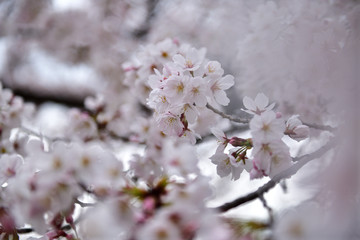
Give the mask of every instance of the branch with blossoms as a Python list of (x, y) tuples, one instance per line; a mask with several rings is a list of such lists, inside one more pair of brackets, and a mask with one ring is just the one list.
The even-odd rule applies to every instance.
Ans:
[(259, 188), (255, 191), (244, 196), (238, 198), (230, 202), (224, 204), (216, 208), (218, 210), (221, 212), (225, 212), (229, 210), (237, 207), (254, 200), (262, 196), (267, 192), (277, 185), (281, 180), (287, 179), (294, 175), (305, 165), (309, 162), (317, 158), (319, 158), (327, 152), (331, 150), (335, 145), (335, 141), (331, 140), (324, 146), (314, 152), (292, 160), (297, 162), (287, 169), (274, 176), (271, 180), (264, 185)]
[[(5, 236), (22, 234), (32, 231), (50, 239), (126, 239), (179, 239), (190, 240), (196, 237), (210, 240), (233, 239), (233, 232), (218, 214), (255, 199), (260, 199), (272, 218), (272, 210), (263, 195), (280, 181), (293, 175), (306, 163), (318, 157), (333, 146), (328, 144), (314, 153), (295, 159), (291, 158), (288, 145), (282, 138), (286, 135), (297, 141), (301, 141), (309, 136), (309, 127), (303, 124), (296, 114), (285, 120), (281, 113), (274, 111), (275, 103), (269, 104), (269, 100), (262, 92), (253, 99), (247, 97), (243, 98), (244, 111), (251, 115), (251, 120), (229, 116), (217, 109), (230, 103), (225, 91), (234, 85), (234, 76), (225, 75), (220, 63), (206, 59), (206, 49), (197, 49), (187, 44), (182, 44), (175, 40), (167, 39), (160, 42), (143, 47), (137, 56), (122, 65), (126, 75), (124, 83), (130, 92), (120, 97), (109, 94), (101, 94), (86, 99), (84, 105), (86, 110), (75, 108), (69, 111), (70, 122), (66, 141), (57, 141), (49, 137), (44, 138), (35, 131), (24, 128), (22, 120), (24, 109), (22, 101), (7, 90), (2, 90), (2, 142), (4, 146), (0, 169), (0, 183), (2, 187), (0, 221), (2, 228), (0, 233)], [(209, 162), (215, 164), (218, 176), (238, 180), (245, 170), (251, 179), (271, 177), (270, 181), (254, 192), (214, 209), (206, 207), (206, 201), (212, 194), (209, 178), (203, 175), (198, 165), (199, 161), (195, 145), (201, 143), (201, 136), (209, 136), (210, 131), (217, 138), (219, 144)], [(240, 123), (250, 130), (251, 137), (243, 138), (236, 136), (230, 137), (217, 125), (223, 118)], [(127, 162), (114, 152), (119, 149), (114, 140), (123, 140), (120, 146), (126, 148), (130, 142), (136, 143), (137, 149)], [(14, 128), (26, 136), (10, 146), (5, 144)], [(151, 115), (147, 111), (139, 111), (139, 102), (152, 110)], [(91, 198), (91, 203), (80, 201), (84, 197)], [(80, 216), (78, 221), (73, 220), (76, 214)], [(107, 141), (108, 136), (112, 137), (112, 142)], [(26, 223), (32, 228), (23, 228)]]
[[(247, 124), (249, 123), (251, 119), (235, 117), (227, 114), (215, 108), (208, 104), (205, 106), (215, 113), (219, 115), (224, 118), (228, 119), (233, 122), (245, 124)], [(304, 125), (309, 127), (312, 128), (320, 130), (329, 131), (331, 132), (335, 130), (336, 128), (326, 125), (313, 124), (309, 123), (303, 123)], [(290, 131), (287, 132), (290, 133)]]

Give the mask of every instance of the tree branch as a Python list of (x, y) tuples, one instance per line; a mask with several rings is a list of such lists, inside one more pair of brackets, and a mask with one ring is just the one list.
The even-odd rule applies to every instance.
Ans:
[(52, 92), (37, 92), (32, 90), (26, 89), (12, 85), (11, 85), (6, 81), (5, 80), (0, 78), (0, 82), (2, 83), (4, 89), (5, 88), (10, 89), (13, 93), (13, 94), (22, 98), (26, 102), (31, 102), (37, 105), (39, 105), (46, 102), (54, 102), (69, 107), (73, 107), (77, 108), (84, 109), (84, 103), (83, 105), (84, 100), (86, 97), (86, 95), (80, 95), (76, 96), (76, 97), (70, 94), (55, 94)]
[(316, 151), (310, 154), (305, 155), (301, 157), (295, 158), (297, 159), (296, 163), (289, 168), (276, 175), (268, 182), (264, 185), (258, 188), (257, 190), (242, 197), (240, 197), (231, 202), (226, 203), (216, 208), (219, 212), (225, 212), (231, 209), (261, 197), (283, 179), (288, 178), (297, 173), (299, 169), (300, 169), (306, 164), (312, 160), (321, 157), (325, 153), (335, 146), (335, 141), (329, 141), (328, 143)]
[(260, 195), (259, 198), (262, 203), (264, 207), (268, 212), (269, 216), (269, 223), (270, 227), (272, 225), (274, 221), (273, 212), (272, 208), (268, 205), (266, 200), (263, 195)]
[(224, 118), (229, 119), (230, 121), (244, 124), (248, 124), (250, 121), (250, 119), (240, 118), (231, 116), (224, 113), (218, 110), (211, 106), (212, 105), (207, 104), (206, 107), (211, 110), (215, 113), (223, 117)]
[[(251, 119), (241, 118), (231, 116), (224, 113), (208, 104), (207, 103), (206, 107), (211, 110), (215, 113), (223, 117), (224, 118), (228, 119), (233, 122), (245, 124), (247, 124), (249, 123)], [(333, 132), (336, 128), (326, 125), (313, 124), (307, 123), (302, 123), (305, 125), (311, 128), (320, 130)]]

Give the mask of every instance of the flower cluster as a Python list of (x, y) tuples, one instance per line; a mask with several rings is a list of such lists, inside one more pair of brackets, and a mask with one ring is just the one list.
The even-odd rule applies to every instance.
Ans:
[[(83, 238), (88, 240), (107, 239), (148, 239), (153, 240), (162, 239), (167, 240), (196, 239), (223, 240), (231, 239), (231, 232), (212, 209), (206, 208), (203, 201), (210, 196), (211, 192), (208, 183), (208, 178), (200, 176), (197, 178), (180, 183), (174, 181), (170, 181), (165, 178), (159, 179), (152, 185), (147, 188), (133, 187), (124, 188), (125, 195), (114, 199), (108, 199), (102, 203), (98, 204), (88, 211), (88, 215), (80, 224), (80, 233)], [(130, 204), (136, 197), (138, 205)], [(99, 223), (99, 218), (104, 220)]]
[(9, 154), (16, 153), (22, 153), (24, 149), (25, 144), (28, 139), (27, 135), (21, 134), (17, 130), (17, 134), (10, 138), (13, 130), (19, 128), (23, 127), (25, 121), (30, 119), (34, 112), (35, 108), (32, 103), (25, 103), (21, 97), (17, 96), (9, 89), (4, 89), (0, 82), (0, 144), (1, 152)]
[[(0, 158), (4, 164), (1, 168), (0, 175), (1, 183), (7, 183), (2, 192), (2, 206), (8, 209), (8, 214), (12, 217), (15, 226), (21, 226), (24, 224), (31, 224), (35, 231), (39, 233), (45, 233), (50, 229), (59, 230), (65, 217), (71, 218), (76, 198), (82, 195), (86, 191), (82, 188), (91, 188), (94, 192), (112, 194), (120, 187), (125, 186), (125, 181), (122, 164), (115, 156), (101, 147), (93, 144), (75, 144), (69, 145), (62, 142), (57, 142), (50, 146), (50, 150), (45, 152), (43, 143), (37, 140), (31, 140), (27, 145), (27, 156), (23, 157), (19, 155), (4, 155)], [(60, 214), (62, 217), (59, 224), (54, 223)]]
[[(230, 175), (232, 180), (236, 180), (240, 178), (240, 175), (244, 169), (248, 170), (252, 167), (249, 165), (249, 161), (246, 161), (247, 157), (246, 155), (248, 150), (252, 148), (252, 139), (244, 139), (236, 137), (228, 138), (224, 132), (217, 128), (213, 128), (212, 133), (217, 137), (219, 144), (218, 148), (216, 150), (215, 154), (210, 158), (212, 162), (217, 166), (217, 172), (220, 177), (224, 177)], [(224, 151), (228, 144), (232, 145), (234, 148), (230, 149), (228, 154), (225, 154)]]
[(300, 140), (306, 138), (309, 132), (307, 126), (303, 125), (299, 119), (295, 116), (291, 117), (287, 122), (285, 127), (285, 122), (280, 113), (276, 113), (272, 110), (275, 104), (269, 105), (269, 100), (263, 93), (259, 93), (254, 100), (253, 100), (248, 97), (243, 98), (243, 103), (246, 109), (245, 111), (254, 115), (250, 122), (250, 130), (251, 130), (253, 146), (252, 155), (253, 168), (250, 173), (250, 178), (257, 178), (265, 176), (273, 177), (273, 176), (289, 167), (292, 163), (289, 151), (289, 148), (282, 139), (286, 129), (290, 137)]
[(234, 83), (234, 78), (230, 75), (223, 76), (224, 71), (218, 61), (210, 61), (205, 58), (205, 49), (199, 50), (184, 44), (179, 47), (177, 52), (173, 55), (172, 60), (164, 64), (162, 72), (155, 68), (152, 70), (156, 73), (151, 75), (148, 82), (152, 90), (150, 94), (147, 102), (150, 107), (155, 110), (155, 118), (161, 130), (168, 135), (188, 138), (194, 144), (197, 135), (193, 129), (197, 119), (205, 108), (206, 104), (218, 104), (226, 106), (230, 101), (226, 95), (225, 90), (229, 89)]
[[(309, 127), (302, 124), (297, 115), (292, 116), (285, 122), (280, 113), (276, 113), (272, 110), (276, 104), (269, 104), (269, 99), (263, 93), (259, 93), (254, 100), (248, 97), (244, 97), (243, 102), (246, 109), (241, 109), (254, 117), (249, 121), (252, 138), (248, 139), (243, 139), (236, 137), (228, 138), (220, 129), (213, 129), (213, 134), (218, 138), (219, 144), (215, 154), (210, 159), (217, 167), (217, 172), (220, 177), (228, 176), (231, 172), (232, 179), (237, 180), (240, 176), (241, 172), (245, 169), (250, 172), (251, 179), (267, 176), (271, 177), (291, 166), (291, 159), (288, 146), (282, 139), (285, 134), (298, 141), (302, 140), (308, 137), (309, 133)], [(228, 155), (223, 152), (229, 143), (235, 148), (230, 149)], [(248, 149), (252, 149), (252, 161), (248, 160), (247, 153)]]
[(157, 69), (161, 69), (165, 63), (169, 62), (176, 53), (179, 52), (180, 47), (177, 40), (166, 39), (155, 44), (149, 44), (141, 48), (133, 58), (129, 61), (124, 63), (122, 67), (125, 72), (125, 76), (124, 83), (133, 93), (136, 98), (144, 104), (146, 104), (146, 100), (151, 90), (150, 86), (148, 82), (149, 76), (155, 73), (154, 70)]

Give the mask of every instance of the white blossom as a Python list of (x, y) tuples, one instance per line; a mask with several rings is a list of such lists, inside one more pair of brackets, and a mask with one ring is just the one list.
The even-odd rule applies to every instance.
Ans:
[(250, 114), (252, 114), (261, 115), (263, 112), (272, 110), (275, 105), (275, 103), (272, 103), (272, 104), (268, 106), (269, 102), (269, 100), (267, 96), (264, 96), (266, 95), (262, 93), (258, 93), (254, 100), (246, 96), (243, 99), (243, 103), (245, 107), (247, 110), (241, 109), (244, 111)]

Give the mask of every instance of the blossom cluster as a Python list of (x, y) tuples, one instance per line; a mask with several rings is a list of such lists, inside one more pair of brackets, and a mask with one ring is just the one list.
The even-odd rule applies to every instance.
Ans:
[(11, 135), (13, 130), (23, 127), (25, 122), (30, 119), (34, 112), (34, 105), (30, 103), (25, 103), (21, 97), (17, 96), (9, 89), (4, 89), (0, 83), (0, 144), (2, 153), (20, 153), (24, 151), (23, 147), (25, 143), (28, 139), (28, 136), (26, 135), (17, 134), (10, 140)]
[[(248, 139), (243, 139), (236, 137), (228, 138), (220, 129), (213, 129), (213, 133), (218, 139), (220, 143), (215, 153), (211, 158), (212, 162), (217, 166), (217, 172), (220, 177), (228, 176), (231, 172), (232, 179), (237, 180), (240, 176), (241, 172), (245, 169), (250, 172), (250, 179), (259, 178), (264, 176), (268, 176), (272, 177), (291, 166), (292, 162), (288, 145), (282, 140), (285, 134), (297, 141), (301, 141), (309, 136), (309, 127), (302, 124), (297, 115), (292, 116), (285, 122), (280, 113), (272, 110), (276, 104), (269, 104), (269, 99), (263, 93), (259, 93), (254, 100), (248, 97), (244, 97), (243, 102), (246, 109), (241, 109), (253, 116), (249, 123), (252, 137)], [(235, 148), (230, 149), (228, 155), (223, 152), (229, 143)], [(251, 160), (247, 157), (247, 151), (252, 148), (251, 156)]]
[(51, 228), (55, 230), (61, 227), (62, 221), (55, 226), (53, 221), (60, 215), (71, 218), (74, 206), (74, 200), (83, 194), (84, 190), (82, 186), (90, 187), (95, 191), (112, 191), (125, 183), (122, 165), (110, 152), (106, 151), (102, 148), (93, 144), (89, 145), (75, 144), (70, 145), (63, 142), (56, 142), (50, 146), (48, 151), (44, 151), (44, 144), (38, 140), (32, 140), (26, 144), (26, 155), (24, 156), (13, 154), (2, 155), (1, 160), (6, 164), (2, 166), (1, 177), (2, 183), (7, 182), (1, 194), (2, 200), (2, 207), (6, 208), (13, 221), (13, 225), (19, 227), (25, 224), (31, 224), (35, 231), (42, 234), (48, 232)]
[[(171, 51), (166, 49), (173, 49), (177, 45), (173, 43), (172, 44), (173, 48), (165, 47), (171, 44), (171, 41), (168, 39), (159, 43), (155, 49), (163, 49), (160, 56), (170, 58), (164, 65), (157, 67), (153, 64), (151, 69), (155, 74), (150, 75), (148, 82), (151, 89), (147, 103), (155, 112), (155, 118), (161, 130), (168, 135), (188, 138), (193, 144), (198, 136), (193, 129), (197, 119), (205, 109), (206, 104), (219, 104), (224, 106), (228, 105), (230, 100), (226, 95), (225, 90), (229, 89), (234, 83), (234, 78), (230, 75), (223, 76), (224, 72), (219, 62), (215, 61), (210, 61), (205, 58), (205, 49), (196, 49), (188, 45), (184, 44)], [(139, 75), (142, 76), (142, 68), (139, 69)], [(148, 63), (145, 68), (149, 70)], [(162, 67), (162, 72), (158, 71)]]
[[(1, 194), (1, 207), (3, 211), (0, 221), (3, 227), (2, 231), (11, 233), (15, 229), (29, 223), (37, 233), (42, 234), (47, 237), (42, 239), (56, 239), (62, 236), (68, 239), (74, 239), (78, 237), (82, 239), (142, 239), (146, 238), (153, 239), (190, 239), (195, 236), (205, 239), (231, 239), (231, 232), (212, 209), (206, 207), (205, 200), (211, 197), (212, 193), (208, 178), (201, 175), (197, 166), (197, 157), (193, 147), (188, 143), (175, 142), (166, 144), (160, 150), (148, 149), (144, 156), (136, 155), (132, 161), (130, 169), (125, 171), (121, 160), (116, 157), (107, 148), (99, 146), (97, 142), (89, 143), (74, 142), (70, 144), (62, 142), (55, 142), (46, 148), (42, 141), (33, 139), (26, 144), (26, 150), (24, 155), (12, 154), (1, 155), (0, 179), (3, 186)], [(89, 193), (95, 202), (89, 211), (80, 210), (80, 215), (86, 217), (75, 227), (75, 210), (79, 199)], [(64, 223), (69, 224), (76, 234), (68, 234), (62, 228)]]

